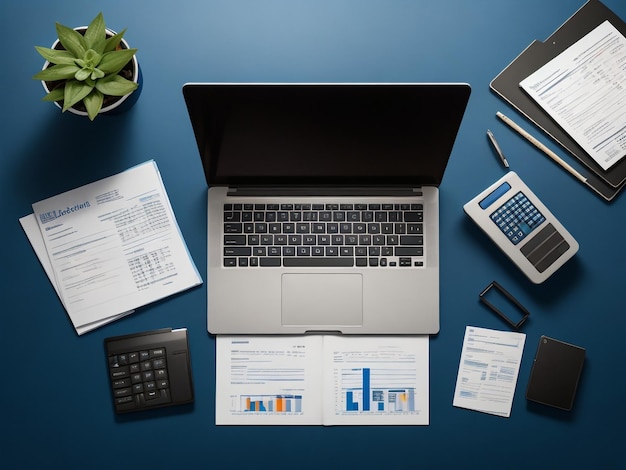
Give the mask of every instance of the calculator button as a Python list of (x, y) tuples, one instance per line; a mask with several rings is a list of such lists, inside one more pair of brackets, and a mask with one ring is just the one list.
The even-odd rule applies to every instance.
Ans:
[(127, 377), (129, 376), (129, 370), (128, 366), (124, 366), (126, 367), (115, 367), (111, 368), (111, 378), (113, 379), (117, 379)]
[[(132, 412), (172, 405), (192, 403), (194, 399), (193, 387), (190, 368), (187, 335), (186, 329), (161, 329), (129, 335), (107, 338), (105, 344), (107, 352), (108, 370), (110, 382), (110, 391), (116, 413)], [(167, 356), (170, 346), (172, 351), (176, 351), (176, 355)]]
[(514, 245), (518, 244), (539, 225), (546, 219), (540, 212), (521, 191), (520, 191), (491, 214), (490, 218), (500, 229)]

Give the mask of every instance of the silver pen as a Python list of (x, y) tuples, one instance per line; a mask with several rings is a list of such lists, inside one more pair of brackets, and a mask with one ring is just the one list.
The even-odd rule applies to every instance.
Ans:
[(509, 165), (503, 153), (492, 132), (488, 129), (487, 130), (487, 134), (505, 168), (509, 168)]

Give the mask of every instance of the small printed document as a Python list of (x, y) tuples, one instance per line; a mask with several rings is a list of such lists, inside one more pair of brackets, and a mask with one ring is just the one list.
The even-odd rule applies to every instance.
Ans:
[(218, 336), (216, 358), (216, 425), (429, 425), (429, 336), (399, 337), (364, 337), (317, 335), (256, 337)]
[(606, 21), (585, 36), (520, 83), (522, 88), (593, 158), (603, 170), (607, 170), (626, 155), (626, 38), (608, 21)]
[(494, 330), (468, 326), (466, 328), (453, 402), (453, 406), (469, 409), (505, 417), (510, 416), (526, 335), (522, 333)]
[(175, 218), (155, 161), (149, 161), (118, 174), (33, 204), (34, 213), (19, 220), (79, 335), (130, 313), (139, 307), (201, 284), (202, 280), (188, 251)]

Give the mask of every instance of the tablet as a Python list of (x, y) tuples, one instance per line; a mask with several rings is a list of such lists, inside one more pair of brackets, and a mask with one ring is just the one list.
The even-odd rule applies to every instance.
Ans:
[(572, 410), (575, 396), (583, 366), (586, 352), (584, 348), (567, 343), (545, 336), (541, 336), (532, 368), (526, 394), (526, 399), (565, 410)]
[(533, 283), (539, 284), (547, 279), (578, 251), (579, 245), (573, 237), (530, 189), (526, 185), (515, 172), (511, 171), (479, 194), (463, 206), (465, 212), (521, 270)]

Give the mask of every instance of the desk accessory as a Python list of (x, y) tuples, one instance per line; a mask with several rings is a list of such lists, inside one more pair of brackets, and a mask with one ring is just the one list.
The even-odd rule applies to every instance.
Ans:
[(509, 165), (502, 151), (491, 130), (487, 129), (487, 135), (489, 139), (497, 153), (502, 163), (505, 168), (509, 168)]
[[(526, 321), (530, 313), (518, 300), (498, 283), (496, 281), (492, 281), (479, 295), (480, 302), (482, 302), (509, 324), (509, 325), (518, 331)], [(515, 321), (500, 308), (497, 306), (487, 297), (490, 292), (497, 292), (501, 294), (508, 303), (508, 306), (513, 306), (522, 315), (520, 320)]]
[(626, 183), (626, 159), (621, 161), (605, 172), (555, 121), (520, 87), (520, 82), (547, 63), (606, 20), (610, 21), (621, 33), (626, 35), (626, 24), (614, 13), (598, 0), (590, 0), (562, 25), (548, 38), (544, 41), (535, 40), (492, 80), (489, 88), (514, 107), (563, 147), (574, 157), (584, 165), (585, 169), (581, 172), (587, 180), (587, 184), (594, 192), (607, 201), (612, 201)]
[(498, 111), (495, 115), (511, 128), (543, 152), (554, 161), (571, 174), (583, 183), (587, 184), (587, 178), (582, 175), (571, 166), (534, 137), (509, 118), (509, 117)]
[(545, 336), (541, 336), (533, 364), (526, 393), (526, 399), (565, 410), (571, 410), (572, 408), (584, 362), (586, 352), (584, 348)]
[(99, 13), (87, 27), (78, 27), (73, 29), (57, 23), (56, 28), (58, 38), (49, 49), (36, 45), (36, 49), (46, 61), (41, 71), (32, 77), (40, 81), (47, 93), (43, 100), (54, 102), (64, 112), (68, 110), (72, 113), (89, 117), (92, 121), (101, 113), (115, 114), (129, 109), (138, 99), (141, 90), (142, 80), (140, 68), (135, 54), (137, 49), (131, 48), (123, 38), (126, 29), (118, 33), (106, 28), (102, 13)]
[(542, 283), (578, 251), (580, 245), (514, 171), (510, 171), (463, 206), (465, 212), (525, 274), (534, 283)]
[(611, 188), (607, 188), (606, 183), (598, 177), (592, 172), (587, 172), (586, 177), (575, 169), (564, 160), (529, 133), (507, 116), (498, 111), (495, 115), (499, 118), (512, 129), (531, 143), (540, 150), (547, 156), (573, 176), (592, 190), (596, 192), (600, 192), (605, 199), (611, 199), (616, 194), (615, 190)]
[(187, 332), (185, 328), (177, 329), (165, 328), (126, 335), (106, 338), (104, 342), (108, 363), (108, 367), (115, 412), (120, 414), (194, 402), (194, 395)]

